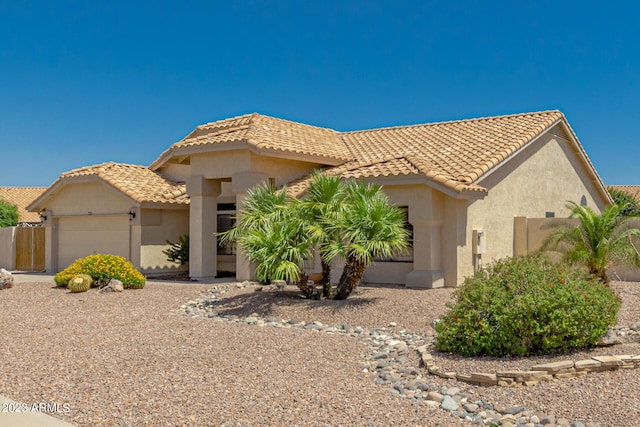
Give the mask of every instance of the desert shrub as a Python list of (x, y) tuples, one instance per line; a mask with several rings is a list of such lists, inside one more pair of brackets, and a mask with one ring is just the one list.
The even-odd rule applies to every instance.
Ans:
[(168, 240), (165, 241), (169, 246), (169, 248), (161, 252), (167, 256), (167, 260), (171, 262), (177, 262), (181, 265), (184, 265), (189, 262), (189, 234), (179, 236), (179, 242), (174, 243)]
[(435, 349), (465, 356), (525, 356), (529, 355), (563, 353), (570, 350), (594, 346), (615, 322), (621, 302), (614, 292), (594, 276), (562, 264), (552, 263), (543, 257), (529, 257), (506, 258), (496, 262), (485, 270), (467, 278), (454, 294), (455, 302), (448, 305), (449, 310), (435, 326), (437, 333)]
[(91, 255), (77, 260), (65, 269), (54, 276), (54, 280), (58, 286), (63, 286), (67, 284), (70, 279), (80, 274), (88, 274), (93, 280), (94, 286), (103, 287), (107, 285), (110, 279), (114, 278), (120, 280), (123, 284), (124, 288), (137, 289), (144, 287), (146, 280), (145, 276), (138, 272), (129, 261), (122, 257), (114, 255)]
[(84, 274), (79, 274), (71, 279), (68, 283), (67, 287), (72, 293), (76, 293), (85, 292), (89, 290), (93, 281), (90, 275)]

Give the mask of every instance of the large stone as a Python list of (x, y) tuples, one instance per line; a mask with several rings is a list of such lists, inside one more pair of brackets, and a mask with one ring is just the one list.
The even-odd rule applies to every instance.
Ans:
[(475, 372), (471, 374), (471, 381), (476, 382), (482, 385), (487, 386), (495, 386), (498, 382), (496, 374), (486, 373)]
[(613, 368), (617, 367), (621, 367), (623, 363), (622, 360), (614, 356), (595, 356), (597, 357), (593, 357), (593, 359), (599, 362), (600, 362), (602, 367), (609, 367)]
[(567, 372), (568, 369), (572, 369), (574, 366), (574, 362), (570, 360), (565, 361), (560, 361), (537, 365), (532, 367), (531, 369), (537, 371), (545, 371), (553, 374), (561, 372)]
[(13, 275), (10, 272), (3, 268), (1, 268), (0, 271), (0, 290), (9, 288), (13, 287), (14, 281)]
[(599, 346), (610, 346), (621, 343), (621, 341), (614, 330), (609, 330), (605, 336), (603, 336), (597, 344)]
[(123, 283), (120, 280), (113, 278), (109, 281), (109, 283), (100, 291), (105, 292), (122, 292), (124, 289)]
[(458, 403), (451, 397), (447, 395), (446, 394), (443, 398), (442, 402), (440, 404), (440, 408), (441, 408), (448, 411), (455, 411), (459, 409)]

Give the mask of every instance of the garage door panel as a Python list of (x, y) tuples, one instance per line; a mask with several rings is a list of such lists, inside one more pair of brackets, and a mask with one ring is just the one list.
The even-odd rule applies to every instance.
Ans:
[(129, 259), (129, 222), (127, 216), (121, 217), (82, 217), (60, 218), (58, 225), (58, 266), (61, 271), (77, 259), (93, 254), (108, 254), (119, 255)]

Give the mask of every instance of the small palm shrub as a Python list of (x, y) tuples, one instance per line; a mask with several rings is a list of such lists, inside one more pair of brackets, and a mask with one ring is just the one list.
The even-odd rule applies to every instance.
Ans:
[(118, 279), (122, 282), (125, 289), (138, 289), (143, 288), (146, 282), (145, 276), (138, 272), (129, 261), (122, 257), (114, 255), (91, 255), (77, 260), (65, 269), (54, 276), (54, 280), (58, 286), (64, 286), (74, 277), (80, 274), (88, 274), (93, 280), (94, 287), (105, 287), (112, 278)]
[(68, 282), (67, 286), (71, 293), (76, 293), (85, 292), (89, 290), (93, 281), (90, 275), (84, 274), (79, 274), (73, 278)]
[(449, 310), (435, 325), (437, 335), (435, 344), (437, 350), (467, 356), (526, 356), (530, 355), (564, 353), (570, 350), (594, 346), (615, 322), (620, 305), (620, 301), (616, 294), (596, 277), (563, 264), (553, 263), (540, 256), (531, 257), (506, 258), (496, 262), (485, 270), (467, 278), (454, 294), (455, 302), (448, 305)]
[(167, 260), (171, 262), (177, 262), (181, 265), (184, 265), (189, 262), (189, 234), (179, 236), (179, 242), (174, 243), (168, 240), (165, 241), (169, 246), (169, 248), (161, 252), (167, 256)]

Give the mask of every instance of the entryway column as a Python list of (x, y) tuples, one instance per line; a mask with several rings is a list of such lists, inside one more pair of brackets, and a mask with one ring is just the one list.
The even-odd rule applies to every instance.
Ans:
[(190, 198), (189, 255), (189, 274), (191, 278), (198, 278), (215, 277), (217, 273), (217, 199), (221, 192), (221, 181), (206, 179), (201, 176), (190, 177), (187, 183), (187, 192)]
[(130, 250), (129, 248), (130, 256), (130, 261), (135, 268), (142, 271), (141, 259), (142, 243), (141, 210), (136, 206), (132, 206), (129, 211), (130, 235)]
[[(240, 216), (244, 202), (247, 196), (247, 191), (254, 186), (266, 183), (268, 180), (268, 176), (264, 174), (255, 172), (243, 172), (232, 175), (232, 192), (236, 194), (236, 208), (237, 216)], [(254, 272), (251, 264), (241, 248), (237, 248), (236, 253), (236, 280), (241, 281), (254, 279)]]
[(58, 273), (58, 241), (57, 237), (58, 225), (58, 220), (54, 219), (52, 211), (42, 211), (40, 214), (42, 221), (41, 226), (45, 228), (45, 271), (49, 273)]

